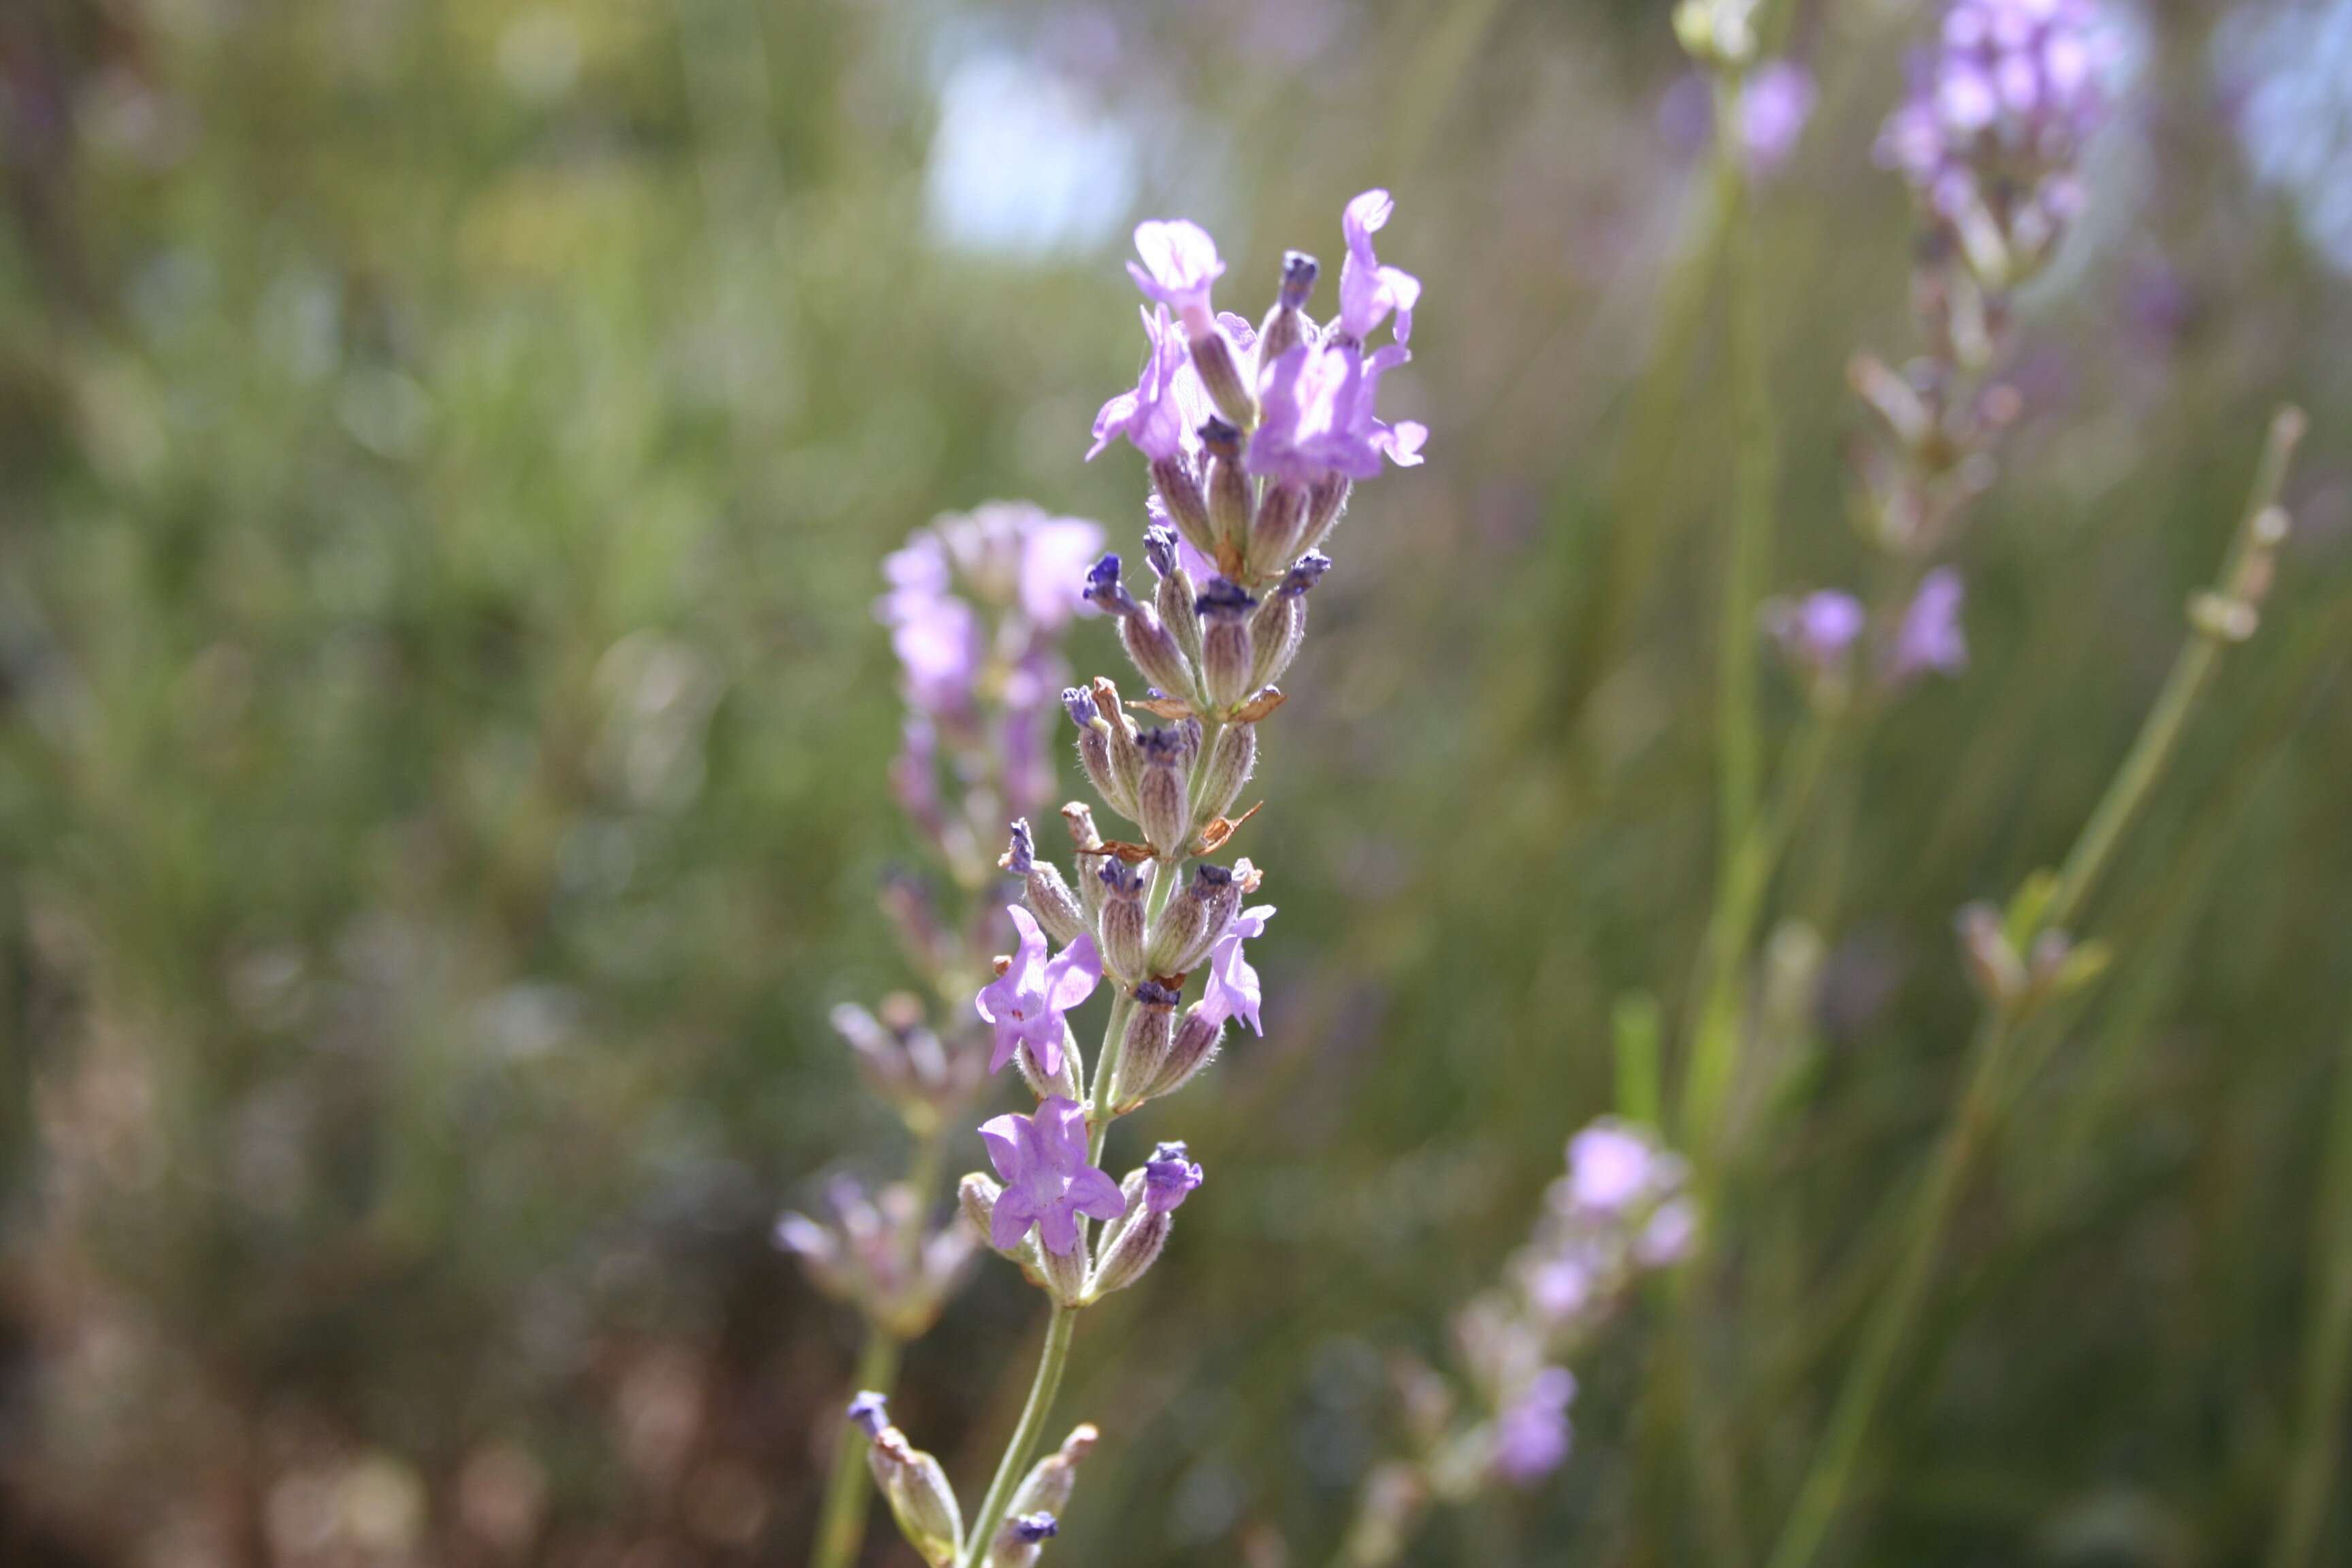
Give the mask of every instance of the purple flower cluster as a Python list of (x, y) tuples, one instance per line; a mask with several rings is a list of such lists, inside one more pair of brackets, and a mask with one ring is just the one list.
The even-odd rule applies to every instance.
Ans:
[[(1870, 616), (1858, 598), (1840, 590), (1820, 590), (1794, 599), (1768, 602), (1763, 612), (1763, 625), (1808, 692), (1817, 702), (1833, 708), (1847, 702), (1856, 689), (1856, 655), (1868, 628)], [(1890, 632), (1879, 640), (1872, 668), (1873, 689), (1881, 695), (1893, 694), (1929, 672), (1955, 677), (1967, 668), (1968, 649), (1960, 615), (1966, 586), (1958, 570), (1946, 565), (1927, 572)]]
[[(1130, 273), (1153, 306), (1143, 314), (1148, 353), (1137, 385), (1106, 401), (1095, 420), (1089, 459), (1123, 437), (1152, 465), (1156, 509), (1199, 561), (1250, 588), (1276, 581), (1336, 521), (1350, 483), (1377, 476), (1385, 462), (1416, 466), (1428, 432), (1418, 422), (1386, 423), (1376, 412), (1381, 379), (1412, 357), (1406, 348), (1421, 284), (1412, 274), (1380, 261), (1372, 239), (1394, 212), (1388, 192), (1372, 189), (1345, 208), (1339, 316), (1318, 327), (1304, 312), (1319, 271), (1314, 258), (1294, 252), (1286, 259), (1277, 301), (1261, 325), (1212, 309), (1212, 288), (1226, 268), (1210, 235), (1187, 220), (1154, 221), (1139, 226)], [(1392, 319), (1394, 342), (1371, 349), (1367, 340)], [(1251, 479), (1265, 481), (1265, 494), (1244, 493)]]
[[(1092, 613), (1079, 589), (1084, 567), (1102, 547), (1101, 527), (1085, 520), (1054, 517), (1026, 502), (997, 502), (938, 519), (884, 561), (887, 591), (876, 604), (876, 616), (889, 628), (909, 711), (893, 784), (908, 816), (952, 853), (970, 842), (971, 823), (951, 819), (940, 794), (943, 762), (953, 777), (992, 779), (1002, 799), (971, 806), (982, 821), (1039, 810), (1053, 790), (1044, 746), (1054, 699), (1066, 677), (1057, 651), (1060, 637), (1074, 616)], [(940, 755), (943, 737), (952, 755)]]
[(1951, 227), (1989, 287), (2004, 287), (2042, 263), (2081, 203), (2078, 166), (2084, 146), (2106, 117), (2115, 45), (2094, 0), (1958, 0), (1946, 13), (1937, 48), (1915, 61), (1910, 94), (1886, 122), (1876, 148), (1881, 162), (1902, 172), (1937, 217)]
[(1472, 1301), (1457, 1317), (1455, 1330), (1465, 1366), (1493, 1418), (1485, 1432), (1491, 1472), (1512, 1485), (1529, 1485), (1564, 1462), (1571, 1446), (1568, 1411), (1577, 1384), (1563, 1363), (1591, 1337), (1643, 1275), (1682, 1260), (1696, 1241), (1696, 1208), (1685, 1190), (1688, 1172), (1682, 1158), (1662, 1148), (1646, 1128), (1605, 1118), (1579, 1131), (1569, 1143), (1566, 1174), (1553, 1184), (1529, 1242), (1507, 1264), (1505, 1287)]

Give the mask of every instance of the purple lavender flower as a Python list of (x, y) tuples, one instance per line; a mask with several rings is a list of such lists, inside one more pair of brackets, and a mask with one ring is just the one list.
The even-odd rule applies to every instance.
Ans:
[(1066, 1027), (1064, 1015), (1089, 996), (1101, 976), (1101, 963), (1091, 936), (1081, 933), (1050, 962), (1046, 959), (1046, 937), (1028, 910), (1017, 904), (1006, 908), (1019, 932), (1019, 948), (1005, 971), (978, 993), (974, 1002), (980, 1016), (992, 1026), (995, 1038), (989, 1070), (1002, 1070), (1023, 1045), (1030, 1047), (1044, 1073), (1060, 1072)]
[(1522, 1394), (1497, 1415), (1495, 1430), (1495, 1463), (1497, 1472), (1513, 1485), (1528, 1486), (1559, 1468), (1568, 1457), (1572, 1437), (1566, 1412), (1576, 1393), (1576, 1378), (1565, 1368), (1549, 1365), (1538, 1373)]
[(1181, 1141), (1159, 1142), (1151, 1158), (1144, 1165), (1144, 1199), (1150, 1213), (1166, 1215), (1180, 1206), (1188, 1194), (1202, 1183), (1202, 1167), (1190, 1160), (1187, 1145)]
[(870, 1437), (877, 1437), (890, 1426), (887, 1409), (887, 1398), (883, 1394), (866, 1389), (858, 1393), (852, 1400), (847, 1410), (848, 1418)]
[(1755, 68), (1747, 78), (1741, 89), (1738, 112), (1741, 144), (1751, 173), (1760, 178), (1779, 172), (1793, 153), (1814, 106), (1817, 95), (1811, 76), (1802, 67), (1787, 60), (1771, 60)]
[(1626, 1124), (1604, 1120), (1580, 1131), (1568, 1146), (1568, 1195), (1574, 1207), (1596, 1215), (1614, 1215), (1647, 1200), (1673, 1168), (1661, 1165), (1667, 1159), (1648, 1137)]
[(1838, 669), (1864, 628), (1865, 614), (1860, 602), (1852, 595), (1836, 590), (1821, 590), (1791, 604), (1781, 602), (1767, 609), (1768, 628), (1793, 660), (1818, 675)]
[(1900, 171), (1940, 217), (1958, 225), (1974, 257), (1983, 245), (1970, 231), (1989, 220), (2002, 240), (2030, 261), (2042, 253), (2080, 201), (2073, 167), (2109, 108), (2103, 78), (2114, 58), (2114, 38), (2102, 25), (2096, 0), (1958, 0), (1946, 14), (1937, 49), (1914, 63), (1911, 93), (1883, 128), (1876, 151), (1881, 163)]
[(1262, 936), (1266, 921), (1276, 913), (1274, 906), (1256, 906), (1239, 912), (1210, 950), (1207, 984), (1197, 1012), (1211, 1024), (1220, 1025), (1235, 1016), (1244, 1019), (1256, 1035), (1264, 1036), (1259, 1016), (1262, 995), (1259, 975), (1243, 955), (1242, 942)]
[[(1073, 616), (1090, 613), (1079, 587), (1083, 568), (1100, 550), (1104, 535), (1098, 524), (1084, 519), (1046, 517), (1040, 514), (1028, 523), (1020, 536), (1019, 604), (1034, 628), (1042, 633), (1057, 633)], [(1038, 689), (1059, 687), (1058, 679), (1041, 679)]]
[(1002, 1252), (1015, 1248), (1034, 1226), (1046, 1251), (1067, 1258), (1079, 1247), (1077, 1215), (1109, 1220), (1125, 1214), (1125, 1200), (1110, 1176), (1087, 1163), (1087, 1130), (1084, 1110), (1073, 1100), (1055, 1095), (1042, 1101), (1034, 1116), (1003, 1115), (983, 1123), (979, 1130), (1004, 1187), (992, 1210), (990, 1226), (992, 1246)]
[(1028, 1514), (1018, 1516), (1009, 1521), (1009, 1529), (1016, 1540), (1024, 1544), (1035, 1544), (1056, 1536), (1060, 1531), (1055, 1515), (1046, 1511), (1039, 1510)]
[(1190, 374), (1185, 339), (1169, 321), (1165, 304), (1144, 313), (1143, 321), (1150, 347), (1137, 386), (1105, 402), (1093, 425), (1094, 444), (1085, 456), (1089, 462), (1118, 438), (1123, 437), (1155, 462), (1177, 456), (1196, 420), (1187, 416), (1196, 411), (1179, 393), (1179, 377)]
[(1249, 472), (1308, 488), (1334, 472), (1357, 480), (1377, 476), (1384, 454), (1401, 466), (1416, 466), (1427, 431), (1411, 421), (1392, 429), (1375, 416), (1380, 376), (1410, 358), (1409, 352), (1391, 343), (1365, 356), (1350, 346), (1300, 344), (1279, 356), (1264, 373), (1262, 390), (1263, 422), (1250, 438), (1243, 467)]
[(1958, 616), (1965, 593), (1964, 580), (1956, 569), (1943, 566), (1926, 574), (1902, 618), (1892, 658), (1892, 677), (1897, 683), (1927, 671), (1956, 676), (1966, 668), (1969, 650)]
[(1370, 237), (1386, 224), (1395, 205), (1386, 190), (1377, 188), (1361, 194), (1347, 204), (1342, 219), (1347, 249), (1340, 274), (1340, 332), (1360, 344), (1393, 310), (1395, 316), (1394, 338), (1400, 345), (1409, 341), (1412, 310), (1420, 295), (1420, 280), (1402, 270), (1380, 264)]
[(1141, 262), (1129, 261), (1128, 269), (1145, 296), (1174, 309), (1189, 337), (1199, 338), (1210, 331), (1213, 319), (1209, 301), (1213, 282), (1225, 269), (1211, 236), (1198, 226), (1187, 220), (1155, 220), (1138, 225), (1133, 239)]

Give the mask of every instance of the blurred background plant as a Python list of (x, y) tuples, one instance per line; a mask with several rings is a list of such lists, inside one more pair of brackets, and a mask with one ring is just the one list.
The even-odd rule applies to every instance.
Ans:
[[(879, 563), (933, 513), (1012, 494), (1138, 534), (1135, 473), (1076, 462), (1096, 405), (1133, 377), (1127, 226), (1180, 211), (1213, 226), (1242, 275), (1268, 275), (1277, 238), (1378, 183), (1414, 218), (1394, 258), (1429, 283), (1428, 353), (1395, 391), (1432, 425), (1432, 464), (1362, 501), (1264, 770), (1285, 914), (1258, 947), (1268, 1025), (1194, 1091), (1182, 1131), (1216, 1176), (1150, 1283), (1103, 1310), (1063, 1394), (1106, 1429), (1052, 1550), (1066, 1563), (1321, 1562), (1338, 1547), (1363, 1476), (1398, 1438), (1389, 1352), (1441, 1359), (1448, 1319), (1525, 1237), (1570, 1130), (1626, 1099), (1612, 1042), (1683, 1034), (1716, 874), (1716, 624), (1735, 447), (1708, 101), (1655, 5), (1199, 1), (1181, 6), (812, 0), (16, 0), (0, 8), (0, 964), (5, 1246), (0, 1257), (0, 1560), (34, 1565), (801, 1562), (857, 1331), (770, 1243), (772, 1216), (900, 1158), (827, 1014), (912, 985), (875, 893), (917, 847), (884, 785), (899, 732)], [(2084, 212), (2047, 273), (2017, 296), (2019, 414), (1963, 543), (1970, 673), (1922, 688), (1826, 767), (1761, 921), (1727, 1119), (1744, 1168), (1710, 1235), (1736, 1254), (1692, 1314), (1719, 1428), (1709, 1518), (1760, 1557), (1800, 1484), (1911, 1192), (1954, 1102), (1974, 1009), (1950, 919), (2063, 855), (2138, 727), (2234, 526), (2273, 403), (2311, 416), (2263, 635), (2233, 653), (2087, 916), (2115, 959), (2041, 1048), (1963, 1202), (1832, 1552), (1852, 1562), (2152, 1563), (2336, 1561), (2350, 1153), (2326, 1159), (2352, 973), (2352, 4), (2119, 5), (2126, 89), (2085, 168)], [(1761, 159), (1741, 203), (1779, 458), (1767, 590), (1851, 579), (1848, 358), (1908, 339), (1909, 197), (1871, 149), (1934, 14), (1894, 0), (1795, 0), (1770, 13), (1771, 49), (1811, 73), (1810, 120), (1739, 108)], [(1555, 1482), (1433, 1521), (1410, 1562), (1718, 1559), (1643, 1373), (1661, 1314), (1632, 1311), (1578, 1363), (1576, 1456)], [(898, 1413), (961, 1474), (983, 1468), (1022, 1394), (1034, 1299), (992, 1269), (909, 1358)], [(1778, 745), (1803, 704), (1769, 679), (1759, 722)], [(1108, 630), (1087, 625), (1073, 662), (1108, 668)]]

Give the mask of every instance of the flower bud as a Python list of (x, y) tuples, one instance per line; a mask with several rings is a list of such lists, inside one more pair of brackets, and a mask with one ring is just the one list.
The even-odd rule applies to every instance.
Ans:
[(1115, 857), (1106, 857), (1098, 875), (1103, 900), (1097, 924), (1097, 946), (1107, 972), (1129, 984), (1144, 975), (1145, 928), (1144, 894), (1150, 873), (1149, 863), (1131, 868)]
[(1136, 813), (1136, 791), (1140, 779), (1141, 759), (1136, 744), (1136, 727), (1125, 711), (1117, 685), (1107, 678), (1097, 678), (1088, 690), (1097, 717), (1106, 726), (1105, 737), (1108, 752), (1108, 769), (1115, 788), (1105, 793), (1105, 799), (1122, 814), (1134, 820)]
[(1295, 250), (1285, 253), (1278, 300), (1263, 321), (1257, 346), (1258, 363), (1268, 366), (1288, 350), (1307, 340), (1313, 326), (1304, 313), (1305, 303), (1310, 297), (1318, 278), (1318, 267), (1316, 258)]
[(1196, 1005), (1180, 1016), (1158, 1080), (1139, 1089), (1140, 1099), (1160, 1098), (1180, 1089), (1214, 1058), (1223, 1033), (1223, 1024), (1207, 1021)]
[(1997, 1011), (2007, 1012), (2024, 999), (2030, 984), (2027, 972), (2003, 930), (2000, 912), (1990, 904), (1977, 901), (1961, 909), (1955, 921), (1970, 980), (1981, 997)]
[(1255, 581), (1284, 572), (1299, 552), (1306, 530), (1310, 496), (1307, 489), (1296, 484), (1279, 483), (1269, 485), (1254, 517), (1246, 552), (1246, 569)]
[(858, 1393), (849, 1405), (847, 1414), (852, 1424), (859, 1427), (870, 1440), (878, 1437), (890, 1425), (887, 1411), (887, 1396), (879, 1392), (866, 1390)]
[(1076, 1100), (1081, 1092), (1077, 1074), (1077, 1047), (1066, 1020), (1063, 1026), (1063, 1046), (1059, 1054), (1057, 1071), (1046, 1073), (1038, 1060), (1034, 1047), (1024, 1044), (1016, 1053), (1015, 1061), (1023, 1079), (1040, 1100), (1058, 1097)]
[(1044, 1542), (1058, 1534), (1058, 1521), (1052, 1512), (1042, 1510), (1010, 1514), (992, 1544), (986, 1568), (1031, 1568), (1039, 1556)]
[(1249, 479), (1244, 470), (1241, 432), (1237, 427), (1213, 416), (1201, 426), (1199, 433), (1208, 458), (1207, 499), (1213, 540), (1212, 550), (1205, 552), (1222, 569), (1238, 569), (1249, 534), (1255, 506)]
[(1204, 556), (1213, 556), (1216, 538), (1206, 497), (1190, 458), (1180, 456), (1152, 461), (1150, 471), (1157, 496), (1169, 521), (1184, 538)]
[(1077, 1307), (1085, 1301), (1087, 1268), (1087, 1249), (1082, 1240), (1066, 1254), (1056, 1254), (1039, 1244), (1036, 1257), (1043, 1287), (1055, 1301), (1066, 1307)]
[(1057, 943), (1065, 945), (1090, 925), (1077, 900), (1055, 862), (1035, 859), (1029, 822), (1022, 818), (1012, 825), (1010, 846), (999, 863), (1002, 868), (1023, 879), (1024, 901), (1043, 930)]
[(959, 1205), (965, 1217), (983, 1237), (989, 1237), (995, 1205), (1003, 1192), (1002, 1186), (996, 1180), (982, 1173), (973, 1172), (963, 1175), (958, 1189)]
[(1077, 1468), (1098, 1441), (1099, 1434), (1092, 1424), (1082, 1424), (1072, 1431), (1058, 1449), (1034, 1465), (1013, 1498), (1006, 1522), (991, 1546), (990, 1568), (1024, 1568), (1034, 1560), (1037, 1546), (1058, 1531), (1053, 1521), (1066, 1508), (1074, 1489)]
[(1144, 679), (1171, 697), (1187, 698), (1193, 694), (1195, 683), (1192, 665), (1155, 609), (1137, 600), (1120, 582), (1120, 559), (1116, 553), (1106, 553), (1089, 572), (1086, 596), (1118, 621), (1122, 646)]
[(1199, 621), (1193, 607), (1198, 587), (1180, 562), (1174, 531), (1158, 524), (1147, 531), (1147, 555), (1159, 578), (1153, 605), (1162, 625), (1168, 629), (1188, 661), (1196, 666), (1202, 651)]
[(1083, 771), (1095, 789), (1112, 808), (1124, 812), (1132, 808), (1132, 796), (1118, 776), (1111, 748), (1112, 727), (1101, 719), (1088, 692), (1076, 688), (1064, 689), (1063, 703), (1077, 730), (1077, 751)]
[(1237, 721), (1224, 726), (1210, 751), (1202, 789), (1201, 816), (1207, 819), (1228, 816), (1254, 771), (1257, 747), (1255, 724)]
[(1329, 559), (1318, 552), (1307, 551), (1293, 563), (1278, 586), (1266, 597), (1251, 620), (1251, 632), (1255, 654), (1252, 675), (1253, 685), (1262, 688), (1277, 679), (1287, 669), (1304, 640), (1307, 627), (1307, 595), (1330, 566)]
[(1353, 482), (1343, 476), (1334, 473), (1317, 483), (1310, 491), (1307, 524), (1300, 542), (1302, 551), (1318, 548), (1343, 515)]
[(932, 1568), (951, 1568), (960, 1552), (961, 1522), (956, 1499), (937, 1459), (912, 1447), (901, 1431), (889, 1426), (874, 1436), (868, 1453), (869, 1467), (906, 1540)]
[[(1241, 894), (1232, 870), (1204, 861), (1195, 867), (1193, 879), (1183, 893), (1171, 899), (1153, 930), (1148, 964), (1156, 974), (1181, 975), (1198, 966), (1237, 910)], [(1130, 1077), (1129, 1081), (1140, 1084), (1148, 1080)]]
[(1147, 1271), (1161, 1251), (1172, 1225), (1172, 1213), (1202, 1181), (1201, 1166), (1191, 1162), (1184, 1142), (1161, 1142), (1143, 1169), (1129, 1173), (1121, 1185), (1127, 1203), (1126, 1223), (1112, 1230), (1107, 1228), (1088, 1292), (1091, 1300), (1131, 1284)]
[(1195, 603), (1203, 622), (1202, 675), (1210, 706), (1222, 710), (1237, 705), (1255, 689), (1251, 680), (1255, 656), (1249, 613), (1258, 605), (1238, 584), (1222, 576), (1213, 578)]
[(1142, 1102), (1142, 1096), (1129, 1092), (1126, 1085), (1150, 1085), (1162, 1070), (1173, 1037), (1175, 1008), (1181, 999), (1178, 992), (1148, 979), (1136, 985), (1108, 1098), (1114, 1114), (1123, 1114)]
[(1232, 342), (1222, 327), (1212, 323), (1207, 331), (1194, 335), (1190, 343), (1192, 364), (1219, 412), (1234, 426), (1247, 429), (1256, 424), (1256, 399), (1246, 384)]
[(1189, 787), (1192, 754), (1182, 731), (1171, 726), (1143, 732), (1139, 739), (1144, 763), (1139, 788), (1137, 819), (1149, 844), (1167, 856), (1180, 855), (1190, 839), (1192, 826)]

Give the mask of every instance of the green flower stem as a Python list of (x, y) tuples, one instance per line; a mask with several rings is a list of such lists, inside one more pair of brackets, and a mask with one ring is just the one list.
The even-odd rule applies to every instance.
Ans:
[(1068, 1357), (1078, 1310), (1055, 1303), (1052, 1309), (1038, 1368), (1024, 1410), (978, 1512), (970, 1520), (959, 1568), (981, 1568), (1043, 1435)]
[(2340, 1460), (2347, 1383), (2352, 1383), (2352, 1036), (2348, 1037), (2336, 1068), (2336, 1094), (2311, 1247), (2313, 1268), (2303, 1358), (2302, 1401), (2294, 1458), (2287, 1471), (2279, 1527), (2267, 1559), (2270, 1568), (2305, 1568), (2314, 1562)]
[[(2189, 715), (2210, 679), (2229, 641), (2218, 627), (2203, 617), (2192, 617), (2192, 636), (2176, 660), (2150, 713), (2119, 770), (2065, 860), (2041, 922), (2043, 928), (2064, 928), (2079, 912), (2111, 860), (2116, 848), (2170, 760)], [(2260, 596), (2277, 540), (2265, 537), (2292, 456), (2305, 426), (2300, 410), (2285, 406), (2273, 416), (2250, 500), (2221, 575), (2220, 598), (2231, 604), (2247, 604)]]
[[(1896, 1274), (1874, 1314), (1832, 1413), (1831, 1425), (1770, 1560), (1769, 1568), (1810, 1568), (1843, 1504), (1887, 1378), (1920, 1310), (1950, 1215), (1998, 1119), (2014, 1029), (2007, 1014), (1990, 1006), (1970, 1049), (1968, 1084), (1960, 1107), (1940, 1142), (1908, 1231), (1907, 1247)], [(2063, 927), (2076, 916), (2164, 771), (2226, 647), (2250, 634), (2284, 526), (2275, 502), (2305, 421), (2291, 406), (2274, 415), (2252, 493), (2214, 593), (2190, 612), (2191, 632), (2133, 744), (2071, 850), (2038, 923), (2042, 930)]]
[[(847, 1568), (856, 1559), (864, 1538), (870, 1486), (869, 1468), (865, 1459), (869, 1441), (861, 1427), (845, 1420), (835, 1446), (811, 1560), (812, 1568)], [(854, 1377), (856, 1389), (887, 1393), (897, 1378), (904, 1342), (878, 1324), (868, 1323)]]
[[(845, 1420), (834, 1454), (810, 1562), (812, 1568), (847, 1568), (856, 1559), (864, 1536), (868, 1510), (869, 1468), (864, 1458), (868, 1442), (861, 1429)], [(887, 1325), (869, 1318), (855, 1373), (855, 1389), (890, 1394), (897, 1377), (906, 1341)], [(917, 1194), (917, 1215), (929, 1214), (943, 1166), (944, 1131), (936, 1121), (918, 1138), (906, 1182)], [(919, 1225), (901, 1241), (901, 1268), (910, 1273), (920, 1254)]]
[(1833, 1411), (1830, 1428), (1771, 1557), (1768, 1568), (1805, 1568), (1811, 1563), (1843, 1500), (1885, 1382), (1926, 1295), (1943, 1234), (1979, 1149), (1990, 1129), (2011, 1034), (2006, 1016), (1988, 1010), (1969, 1050), (1970, 1074), (1959, 1112), (1940, 1140), (1927, 1183), (1918, 1194), (1900, 1266), (1869, 1322)]

